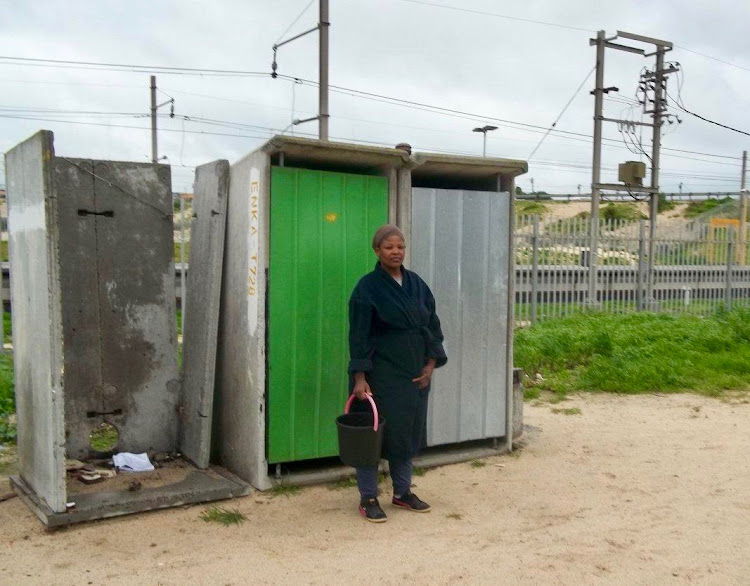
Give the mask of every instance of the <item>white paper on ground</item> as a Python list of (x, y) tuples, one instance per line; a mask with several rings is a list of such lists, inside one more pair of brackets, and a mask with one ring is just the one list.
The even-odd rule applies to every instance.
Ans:
[(134, 472), (153, 471), (155, 468), (151, 463), (146, 453), (139, 454), (127, 453), (118, 453), (113, 456), (113, 463), (116, 468), (123, 471)]

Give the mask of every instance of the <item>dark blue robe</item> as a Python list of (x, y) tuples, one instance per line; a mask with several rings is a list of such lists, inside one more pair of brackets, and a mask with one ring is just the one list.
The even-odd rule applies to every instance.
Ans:
[[(378, 263), (373, 271), (360, 279), (351, 296), (349, 306), (350, 332), (350, 391), (354, 385), (353, 373), (364, 372), (379, 410), (386, 420), (384, 435), (384, 456), (393, 459), (411, 459), (424, 444), (429, 387), (422, 389), (412, 379), (417, 378), (430, 357), (435, 359), (437, 369), (448, 361), (443, 347), (443, 336), (435, 307), (435, 300), (427, 284), (415, 273), (402, 268), (403, 282), (400, 286)], [(352, 411), (365, 411), (371, 409), (366, 401), (355, 401)]]

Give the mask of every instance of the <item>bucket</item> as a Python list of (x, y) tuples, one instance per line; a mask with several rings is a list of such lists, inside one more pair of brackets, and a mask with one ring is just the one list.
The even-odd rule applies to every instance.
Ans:
[(385, 421), (379, 414), (375, 403), (371, 396), (366, 396), (372, 408), (372, 413), (360, 412), (350, 413), (350, 408), (356, 396), (351, 395), (345, 406), (344, 414), (337, 417), (336, 424), (338, 429), (339, 457), (344, 464), (354, 467), (364, 467), (377, 466), (380, 461)]

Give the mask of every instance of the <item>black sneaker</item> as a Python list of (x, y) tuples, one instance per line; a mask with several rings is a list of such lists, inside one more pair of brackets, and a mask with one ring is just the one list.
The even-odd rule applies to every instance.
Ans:
[(370, 499), (362, 499), (359, 506), (359, 512), (367, 521), (375, 523), (383, 523), (387, 521), (387, 516), (380, 506), (378, 501), (375, 497)]
[(399, 498), (393, 497), (392, 501), (392, 505), (415, 512), (424, 513), (429, 512), (431, 509), (430, 505), (422, 501), (412, 492), (408, 492)]

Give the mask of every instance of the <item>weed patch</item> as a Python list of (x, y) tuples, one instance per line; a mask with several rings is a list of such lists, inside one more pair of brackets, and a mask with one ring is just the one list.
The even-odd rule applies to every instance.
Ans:
[(582, 413), (580, 408), (552, 408), (552, 412), (556, 414), (571, 415), (579, 415)]
[(515, 362), (529, 375), (524, 383), (532, 399), (535, 391), (551, 392), (550, 402), (563, 400), (567, 393), (577, 391), (601, 391), (617, 393), (676, 392), (690, 391), (715, 397), (726, 390), (750, 391), (750, 307), (729, 312), (722, 311), (708, 317), (646, 313), (619, 315), (593, 313), (540, 322), (531, 327), (516, 331), (514, 352)]
[(479, 460), (473, 460), (470, 465), (474, 468), (481, 468), (486, 466), (486, 462)]
[(234, 525), (232, 524), (238, 525), (246, 521), (246, 516), (238, 510), (230, 510), (214, 506), (203, 511), (199, 517), (204, 521), (218, 523), (225, 526)]
[(281, 496), (290, 497), (297, 494), (301, 492), (301, 487), (293, 485), (278, 484), (270, 490), (271, 497), (276, 497)]

